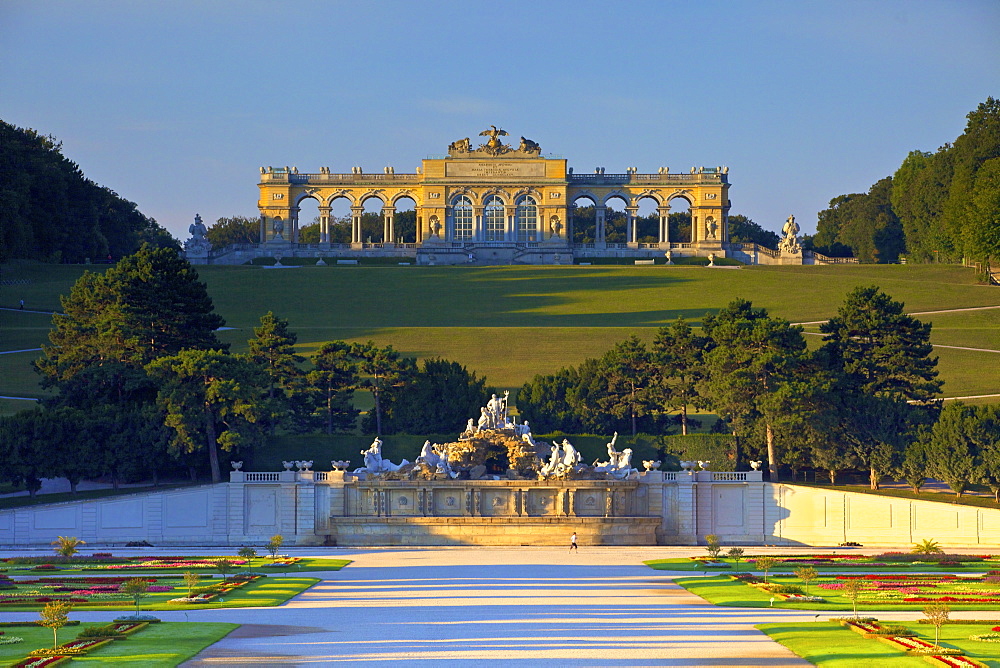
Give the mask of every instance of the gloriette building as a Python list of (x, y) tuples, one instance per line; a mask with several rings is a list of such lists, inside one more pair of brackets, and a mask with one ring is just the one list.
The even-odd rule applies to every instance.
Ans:
[[(259, 245), (212, 249), (188, 242), (188, 258), (197, 263), (241, 263), (256, 257), (337, 257), (396, 256), (423, 264), (485, 263), (490, 264), (567, 264), (580, 259), (612, 256), (644, 260), (700, 256), (733, 257), (747, 263), (811, 263), (812, 256), (729, 242), (729, 180), (727, 167), (694, 167), (687, 173), (672, 173), (664, 166), (655, 173), (640, 173), (634, 168), (613, 175), (598, 167), (593, 173), (575, 174), (565, 158), (542, 154), (539, 144), (524, 137), (506, 144), (508, 132), (491, 125), (478, 146), (468, 137), (449, 144), (447, 155), (425, 158), (415, 173), (397, 173), (389, 166), (380, 173), (366, 173), (358, 166), (349, 173), (335, 173), (325, 166), (316, 173), (300, 173), (296, 167), (261, 167), (259, 184)], [(351, 207), (351, 242), (334, 243), (331, 233), (332, 209), (339, 199)], [(300, 206), (311, 198), (318, 206), (320, 231), (318, 243), (301, 244), (300, 228), (313, 220), (300, 221)], [(691, 215), (690, 233), (683, 239), (671, 239), (667, 217), (681, 199)], [(396, 228), (397, 205), (404, 199), (412, 200), (416, 219), (414, 238), (402, 239)], [(578, 202), (594, 205), (593, 225), (582, 243), (574, 243), (574, 209)], [(608, 203), (617, 199), (625, 205), (624, 239), (608, 240)], [(638, 235), (638, 209), (645, 199), (655, 208), (658, 224), (655, 234)], [(375, 200), (381, 213), (381, 234), (373, 238), (362, 233), (362, 216)]]

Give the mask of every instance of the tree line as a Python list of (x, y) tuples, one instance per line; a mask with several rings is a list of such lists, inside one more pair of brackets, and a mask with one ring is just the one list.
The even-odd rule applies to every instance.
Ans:
[(829, 472), (832, 483), (840, 471), (859, 468), (867, 470), (871, 487), (876, 489), (884, 476), (900, 471), (908, 447), (937, 422), (941, 402), (934, 400), (941, 388), (929, 338), (932, 327), (903, 312), (903, 305), (873, 287), (859, 287), (847, 295), (836, 316), (820, 327), (824, 343), (813, 352), (807, 348), (802, 329), (741, 298), (703, 319), (700, 333), (682, 319), (658, 330), (650, 347), (633, 335), (604, 354), (550, 375), (538, 375), (519, 390), (516, 406), (536, 431), (665, 433), (679, 423), (682, 433), (688, 433), (690, 408), (707, 409), (722, 418), (713, 430), (736, 435), (729, 458), (738, 471), (751, 457), (766, 460), (772, 481), (782, 465), (796, 472), (807, 467)]
[(252, 461), (253, 451), (271, 434), (354, 431), (360, 415), (353, 402), (354, 391), (369, 391), (373, 405), (361, 422), (361, 429), (381, 434), (402, 431), (425, 433), (458, 431), (491, 391), (484, 380), (455, 362), (430, 358), (419, 364), (388, 346), (338, 341), (322, 343), (308, 362), (294, 351), (297, 338), (285, 320), (269, 312), (260, 319), (245, 353), (233, 353), (216, 336), (223, 323), (195, 270), (172, 249), (144, 246), (103, 273), (85, 272), (62, 301), (64, 314), (54, 315), (50, 341), (35, 364), (44, 385), (57, 392), (38, 407), (0, 420), (0, 456), (6, 461), (0, 479), (22, 484), (32, 493), (39, 489), (41, 477), (65, 476), (74, 488), (80, 479), (107, 474), (116, 482), (186, 469), (194, 475), (208, 467), (214, 482), (221, 479), (220, 451)]
[(806, 239), (807, 246), (830, 255), (853, 254), (864, 262), (893, 263), (904, 253), (909, 261), (976, 262), (988, 264), (995, 260), (1000, 248), (1000, 101), (990, 97), (967, 115), (966, 130), (952, 143), (946, 143), (934, 152), (911, 151), (894, 174), (877, 181), (867, 192), (841, 195), (831, 200), (828, 208), (818, 213), (817, 235)]
[(113, 191), (86, 178), (78, 166), (61, 153), (62, 144), (56, 138), (0, 121), (0, 259), (0, 263), (15, 257), (50, 262), (82, 263), (87, 261), (102, 262), (134, 253), (144, 242), (166, 247), (178, 247), (177, 241), (153, 219), (142, 214), (135, 204), (122, 198)]
[[(223, 248), (231, 244), (256, 244), (260, 242), (260, 217), (233, 216), (220, 218), (207, 229), (207, 237), (213, 248)], [(396, 237), (404, 243), (414, 243), (416, 232), (416, 211), (411, 210), (394, 213), (394, 226)], [(380, 213), (366, 212), (361, 215), (362, 239), (367, 240), (381, 241), (384, 233), (383, 219)], [(350, 215), (341, 217), (331, 216), (329, 230), (331, 243), (350, 243), (352, 219)], [(320, 218), (316, 217), (311, 223), (299, 226), (299, 242), (306, 244), (320, 243)]]

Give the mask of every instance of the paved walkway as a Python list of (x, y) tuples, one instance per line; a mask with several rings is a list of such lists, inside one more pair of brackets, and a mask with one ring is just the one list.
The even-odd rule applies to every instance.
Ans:
[[(561, 548), (467, 548), (291, 549), (289, 554), (347, 558), (355, 561), (341, 571), (310, 574), (324, 581), (280, 607), (155, 612), (164, 621), (211, 621), (239, 623), (243, 626), (183, 665), (190, 667), (245, 666), (300, 666), (328, 664), (458, 666), (492, 665), (601, 666), (806, 666), (810, 665), (752, 627), (767, 622), (807, 622), (845, 614), (775, 609), (714, 607), (673, 584), (672, 577), (696, 573), (671, 574), (643, 567), (642, 560), (704, 554), (704, 548), (631, 547), (593, 548), (582, 546), (577, 554)], [(122, 554), (219, 554), (228, 550), (213, 548), (156, 548), (149, 550), (114, 550)], [(87, 621), (107, 621), (109, 612), (72, 612), (72, 618)], [(753, 548), (754, 553), (818, 552), (813, 549)], [(883, 616), (901, 620), (920, 618), (920, 612), (892, 612)], [(998, 613), (957, 612), (953, 617), (994, 618)], [(0, 622), (26, 618), (26, 613), (0, 612)], [(846, 550), (826, 547), (822, 552), (877, 553), (880, 549)]]
[[(578, 554), (555, 548), (474, 548), (336, 551), (356, 562), (339, 572), (322, 575), (325, 581), (280, 608), (190, 612), (190, 619), (239, 622), (246, 625), (184, 665), (200, 667), (246, 665), (288, 666), (342, 663), (376, 665), (403, 662), (421, 665), (485, 665), (499, 661), (506, 665), (546, 665), (797, 666), (810, 665), (751, 627), (757, 623), (792, 617), (813, 620), (813, 613), (730, 609), (711, 607), (671, 582), (669, 577), (641, 565), (641, 560), (663, 556), (663, 548), (581, 548)], [(179, 613), (161, 613), (164, 620)]]

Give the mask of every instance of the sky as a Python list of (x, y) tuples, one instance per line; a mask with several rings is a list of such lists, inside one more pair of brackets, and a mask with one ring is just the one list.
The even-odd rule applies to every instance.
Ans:
[(602, 165), (611, 174), (635, 166), (640, 173), (728, 165), (733, 214), (742, 214), (775, 231), (793, 213), (806, 234), (815, 230), (816, 215), (837, 195), (863, 191), (894, 171), (910, 150), (933, 151), (963, 133), (966, 115), (989, 96), (1000, 96), (1000, 4), (997, 0), (716, 2), (571, 0), (316, 2), (211, 1), (0, 0), (0, 120), (55, 136), (88, 177), (122, 195), (181, 239), (197, 212), (209, 224), (221, 216), (255, 216), (260, 165), (297, 166), (301, 172), (347, 172), (357, 164), (367, 172), (413, 172), (423, 157), (442, 154), (455, 138), (474, 137), (491, 123), (538, 142), (545, 153), (565, 157), (578, 174)]

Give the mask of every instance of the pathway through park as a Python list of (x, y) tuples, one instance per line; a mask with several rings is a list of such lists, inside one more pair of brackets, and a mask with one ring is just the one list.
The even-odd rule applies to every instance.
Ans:
[[(420, 665), (539, 665), (802, 666), (810, 665), (753, 628), (753, 624), (784, 619), (814, 620), (813, 613), (711, 607), (670, 582), (670, 577), (640, 565), (643, 559), (664, 557), (664, 548), (586, 548), (571, 554), (566, 548), (479, 548), (336, 550), (335, 556), (354, 559), (354, 563), (339, 572), (322, 574), (324, 581), (280, 608), (191, 611), (190, 620), (238, 622), (245, 625), (185, 665), (201, 667), (247, 665), (287, 666), (333, 664), (377, 665), (403, 662)], [(183, 619), (183, 613), (158, 613), (164, 620)]]

